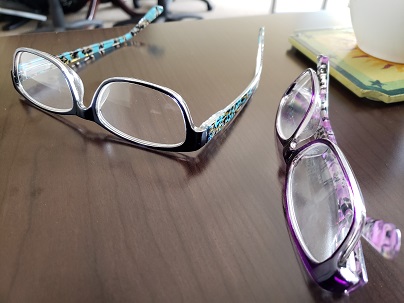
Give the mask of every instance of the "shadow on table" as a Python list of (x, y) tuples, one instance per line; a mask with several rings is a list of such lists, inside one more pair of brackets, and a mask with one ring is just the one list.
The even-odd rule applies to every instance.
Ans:
[(238, 115), (238, 117), (212, 140), (199, 150), (187, 154), (179, 152), (160, 151), (133, 143), (120, 138), (112, 134), (97, 132), (90, 130), (82, 125), (71, 122), (67, 117), (49, 112), (43, 111), (22, 98), (21, 101), (25, 110), (28, 112), (32, 109), (38, 110), (67, 126), (78, 133), (86, 139), (100, 145), (107, 143), (113, 143), (125, 145), (143, 150), (166, 158), (178, 162), (184, 168), (187, 174), (187, 177), (193, 177), (198, 175), (206, 169), (210, 162), (215, 156), (219, 148), (223, 145), (227, 138), (241, 119), (245, 111), (241, 111)]

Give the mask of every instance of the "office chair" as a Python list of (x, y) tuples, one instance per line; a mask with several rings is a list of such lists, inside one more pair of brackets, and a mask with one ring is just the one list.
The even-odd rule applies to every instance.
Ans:
[(67, 23), (65, 21), (64, 15), (65, 11), (69, 12), (69, 10), (72, 12), (76, 11), (81, 8), (86, 4), (87, 0), (81, 0), (71, 1), (65, 2), (71, 6), (62, 6), (61, 0), (48, 0), (49, 10), (52, 21), (52, 25), (39, 26), (36, 31), (42, 32), (45, 31), (61, 31), (79, 29), (87, 28), (91, 27), (98, 28), (103, 26), (103, 22), (94, 19), (96, 4), (97, 0), (89, 0), (89, 7), (86, 19)]
[[(162, 22), (179, 21), (185, 19), (202, 19), (202, 17), (197, 15), (191, 14), (174, 14), (170, 11), (169, 6), (172, 0), (157, 0), (157, 4), (163, 7), (164, 9), (163, 13), (159, 16), (158, 21), (158, 22)], [(129, 24), (133, 24), (138, 22), (142, 16), (143, 15), (139, 15), (127, 20), (121, 21), (114, 24), (114, 26), (120, 26)], [(207, 4), (207, 10), (209, 11), (213, 9), (213, 7), (209, 0), (200, 0)], [(133, 4), (136, 8), (140, 8), (139, 0), (133, 0)]]
[[(161, 5), (164, 9), (163, 13), (162, 14), (159, 18), (160, 21), (170, 22), (171, 21), (179, 21), (185, 19), (202, 19), (202, 17), (198, 15), (190, 14), (174, 14), (171, 12), (169, 7), (172, 1), (173, 0), (158, 0), (158, 5)], [(200, 0), (207, 4), (207, 10), (209, 11), (213, 9), (213, 8), (209, 1), (207, 0)], [(135, 0), (133, 1), (137, 1), (139, 0)]]
[[(110, 2), (115, 6), (120, 8), (131, 17), (134, 18), (139, 18), (139, 21), (143, 14), (136, 13), (133, 9), (128, 6), (124, 0), (97, 0), (94, 5), (94, 9), (92, 10), (93, 14), (92, 16), (94, 17), (96, 10), (97, 7), (99, 3), (106, 3)], [(140, 7), (137, 0), (135, 5), (135, 0), (133, 1), (136, 9)]]
[[(200, 0), (205, 3), (206, 3), (207, 7), (207, 10), (210, 11), (214, 8), (213, 7), (209, 0)], [(140, 8), (139, 0), (133, 0), (133, 4), (135, 8)]]
[[(16, 19), (2, 28), (5, 30), (9, 30), (14, 29), (33, 19), (42, 22), (48, 20), (47, 15), (49, 14), (51, 18), (51, 24), (39, 23), (37, 28), (35, 31), (43, 32), (44, 31), (63, 31), (73, 29), (78, 29), (92, 27), (102, 27), (102, 21), (93, 20), (93, 18), (97, 0), (41, 0), (43, 1), (21, 0), (16, 1), (10, 0), (0, 0), (0, 13), (4, 12), (10, 15), (17, 16), (21, 19)], [(89, 1), (89, 8), (86, 19), (67, 23), (65, 22), (64, 13), (70, 13), (78, 11), (85, 6)]]

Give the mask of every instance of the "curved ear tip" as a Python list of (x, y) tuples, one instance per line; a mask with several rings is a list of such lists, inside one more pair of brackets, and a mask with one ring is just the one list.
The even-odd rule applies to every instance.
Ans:
[(159, 6), (156, 6), (157, 11), (161, 14), (164, 10), (164, 8), (163, 7), (158, 5)]

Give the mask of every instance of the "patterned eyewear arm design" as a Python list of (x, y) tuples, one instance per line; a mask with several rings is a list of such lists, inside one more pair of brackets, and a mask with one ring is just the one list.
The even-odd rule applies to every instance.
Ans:
[[(125, 45), (129, 45), (133, 43), (131, 40), (134, 36), (148, 25), (162, 13), (163, 9), (161, 6), (153, 6), (131, 31), (122, 36), (99, 43), (93, 44), (89, 46), (77, 49), (73, 51), (63, 53), (56, 56), (65, 64), (77, 70), (77, 69), (84, 67), (79, 65), (83, 62), (89, 63)], [(32, 60), (19, 65), (19, 76), (20, 82), (32, 78), (38, 75), (52, 70), (56, 68), (56, 66), (43, 58), (36, 58)]]
[(136, 35), (145, 28), (157, 18), (163, 11), (163, 7), (159, 6), (153, 6), (145, 15), (135, 26), (131, 31), (122, 36), (104, 41), (100, 43), (96, 43), (85, 47), (79, 48), (73, 51), (69, 51), (58, 55), (57, 56), (61, 61), (70, 66), (79, 65), (84, 61), (92, 60), (94, 57), (104, 55), (112, 50), (117, 49), (126, 44)]
[(321, 112), (321, 127), (318, 129), (316, 137), (319, 138), (327, 139), (336, 144), (337, 144), (334, 133), (331, 127), (328, 111), (329, 101), (328, 102), (329, 79), (329, 57), (322, 55), (317, 56), (317, 74), (319, 81), (320, 90)]
[[(329, 153), (331, 154), (324, 153), (322, 156), (330, 173), (332, 183), (336, 191), (336, 196), (338, 203), (338, 214), (337, 218), (338, 232), (334, 240), (337, 243), (341, 243), (348, 231), (354, 215), (352, 202), (350, 198), (349, 190), (349, 186), (336, 158), (335, 154)], [(385, 258), (392, 259), (397, 256), (401, 245), (401, 231), (392, 223), (381, 221), (368, 216), (366, 219), (362, 233), (363, 238), (378, 252)]]
[(392, 259), (396, 257), (400, 251), (401, 241), (401, 232), (394, 224), (386, 222), (382, 220), (377, 220), (367, 216), (365, 226), (363, 230), (362, 235), (372, 246), (377, 251), (384, 257), (388, 259)]
[(207, 129), (208, 135), (207, 141), (209, 141), (227, 125), (232, 121), (248, 102), (253, 94), (256, 90), (258, 86), (262, 69), (263, 54), (264, 46), (264, 28), (260, 28), (258, 40), (258, 50), (256, 64), (255, 74), (253, 79), (246, 89), (230, 104), (225, 108), (212, 115), (209, 119), (202, 123), (201, 128), (203, 129)]
[[(394, 224), (375, 219), (371, 217), (367, 217), (363, 228), (362, 235), (372, 247), (384, 257), (388, 259), (392, 259), (397, 256), (401, 245), (401, 232)], [(341, 228), (335, 239), (338, 241), (341, 234), (346, 234), (342, 229), (347, 229), (349, 218), (353, 216), (351, 202), (349, 198), (348, 189), (345, 179), (340, 170), (335, 168), (337, 161), (334, 155), (329, 155), (325, 160), (333, 180), (334, 185), (337, 190), (337, 197), (339, 205), (338, 223)], [(321, 124), (323, 126), (318, 129), (317, 138), (327, 139), (337, 145), (334, 133), (331, 127), (330, 120), (328, 114), (328, 94), (329, 72), (329, 58), (321, 54), (318, 58), (317, 73), (320, 85), (321, 113)]]

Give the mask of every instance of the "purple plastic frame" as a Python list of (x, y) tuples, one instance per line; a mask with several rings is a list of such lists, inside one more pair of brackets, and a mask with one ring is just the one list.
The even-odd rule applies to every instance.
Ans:
[[(309, 274), (318, 285), (327, 290), (337, 293), (348, 293), (367, 283), (367, 274), (360, 239), (362, 235), (379, 253), (390, 260), (395, 257), (399, 251), (401, 242), (401, 232), (392, 224), (366, 217), (366, 210), (361, 192), (357, 181), (345, 156), (337, 145), (328, 116), (328, 97), (329, 63), (328, 57), (321, 55), (318, 58), (317, 73), (310, 68), (303, 72), (291, 85), (286, 91), (281, 100), (277, 113), (275, 129), (278, 139), (282, 146), (282, 154), (287, 166), (284, 196), (283, 201), (286, 217), (290, 234), (298, 254)], [(290, 196), (291, 177), (295, 166), (303, 153), (316, 144), (327, 147), (332, 153), (335, 158), (334, 163), (328, 163), (330, 168), (337, 160), (342, 172), (336, 195), (342, 198), (342, 194), (339, 190), (340, 185), (347, 185), (349, 191), (354, 212), (352, 222), (345, 238), (331, 256), (326, 260), (318, 262), (311, 256), (300, 237), (300, 232), (296, 230)], [(311, 80), (311, 101), (302, 120), (292, 135), (288, 138), (284, 137), (281, 128), (281, 119), (280, 110), (284, 106), (288, 96), (293, 89), (308, 73)]]

